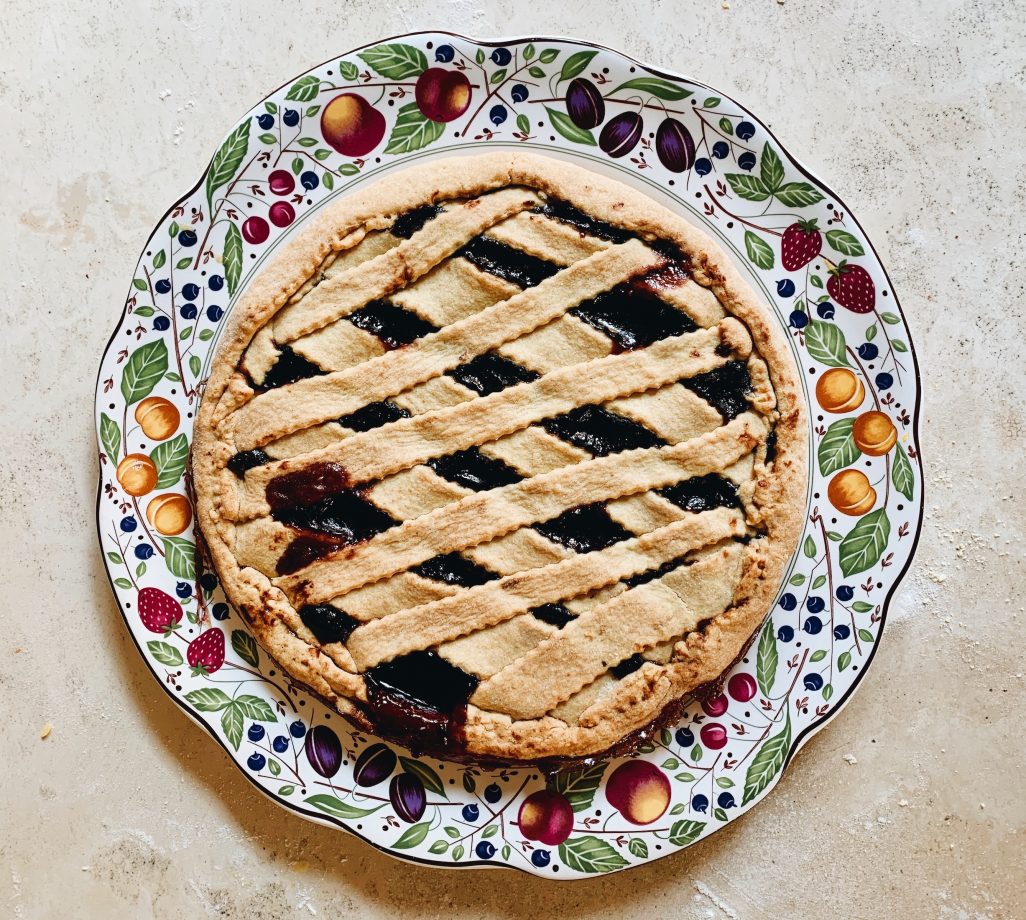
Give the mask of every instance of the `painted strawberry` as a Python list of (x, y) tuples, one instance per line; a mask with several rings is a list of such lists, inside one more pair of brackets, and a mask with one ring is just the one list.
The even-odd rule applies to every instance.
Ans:
[(784, 269), (788, 271), (795, 271), (805, 266), (820, 254), (822, 246), (822, 238), (815, 219), (803, 219), (787, 227), (783, 233), (781, 253), (781, 259)]
[(830, 272), (826, 290), (837, 303), (856, 314), (866, 314), (872, 312), (875, 306), (875, 286), (868, 272), (862, 266), (850, 264), (843, 260)]
[(142, 623), (149, 631), (163, 634), (167, 636), (171, 634), (182, 618), (183, 612), (181, 604), (173, 597), (157, 588), (145, 587), (138, 592), (138, 610)]
[(202, 633), (189, 644), (187, 651), (187, 660), (192, 669), (193, 676), (215, 673), (225, 662), (225, 640), (223, 631), (218, 628), (211, 628)]

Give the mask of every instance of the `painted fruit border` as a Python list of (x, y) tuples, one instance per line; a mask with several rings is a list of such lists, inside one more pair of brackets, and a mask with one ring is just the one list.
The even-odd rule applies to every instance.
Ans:
[[(847, 701), (875, 653), (888, 602), (914, 553), (922, 518), (922, 480), (918, 444), (919, 374), (914, 352), (890, 282), (868, 238), (842, 202), (791, 157), (760, 121), (732, 99), (692, 80), (649, 67), (610, 49), (569, 39), (523, 38), (487, 42), (437, 31), (389, 38), (334, 58), (275, 91), (248, 113), (223, 142), (200, 183), (161, 219), (140, 260), (121, 320), (106, 349), (97, 380), (97, 431), (100, 453), (97, 524), (112, 589), (144, 660), (172, 698), (214, 737), (257, 787), (288, 810), (347, 829), (393, 856), (444, 866), (508, 865), (551, 878), (575, 878), (634, 866), (689, 845), (728, 823), (769, 793), (802, 743)], [(806, 533), (769, 619), (721, 697), (690, 708), (675, 729), (654, 734), (637, 756), (561, 774), (546, 784), (535, 770), (487, 770), (416, 758), (354, 730), (282, 674), (259, 648), (195, 555), (184, 476), (192, 411), (215, 343), (236, 295), (291, 228), (341, 191), (398, 162), (497, 143), (547, 149), (628, 171), (666, 193), (732, 252), (786, 324), (800, 369), (819, 385), (810, 397), (814, 434)], [(447, 121), (465, 100), (457, 92), (448, 111), (417, 103), (417, 82), (464, 88), (467, 105)], [(659, 811), (656, 821), (632, 812), (615, 792), (628, 784)], [(341, 97), (348, 121), (322, 123), (325, 105)], [(531, 824), (531, 802), (548, 823)]]

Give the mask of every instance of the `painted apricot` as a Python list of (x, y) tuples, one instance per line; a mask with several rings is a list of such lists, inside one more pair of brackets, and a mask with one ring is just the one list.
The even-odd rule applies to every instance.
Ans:
[(118, 465), (116, 472), (116, 478), (127, 494), (134, 496), (141, 496), (151, 491), (156, 485), (158, 476), (155, 464), (146, 454), (135, 453), (126, 455)]
[(348, 157), (361, 157), (372, 151), (380, 142), (384, 136), (386, 125), (384, 116), (361, 96), (354, 93), (343, 93), (330, 101), (325, 107), (321, 116), (321, 131), (325, 141), (341, 154)]
[(168, 400), (162, 397), (149, 397), (144, 399), (137, 405), (134, 415), (137, 422), (146, 436), (154, 440), (165, 440), (175, 433), (180, 423), (180, 413), (176, 406)]
[(184, 531), (191, 523), (192, 513), (190, 504), (183, 494), (167, 493), (152, 499), (148, 504), (146, 510), (146, 516), (152, 526), (160, 533), (164, 535), (177, 535)]
[(437, 122), (448, 122), (457, 118), (468, 109), (471, 99), (471, 84), (463, 72), (434, 67), (426, 70), (418, 77), (415, 87), (415, 98), (418, 109), (429, 120)]
[(570, 835), (573, 827), (573, 810), (567, 798), (559, 792), (552, 790), (540, 790), (528, 796), (521, 805), (517, 820), (521, 832), (526, 839), (538, 841), (549, 846), (561, 845)]
[(852, 516), (861, 516), (871, 510), (876, 501), (877, 495), (865, 474), (858, 470), (848, 469), (838, 473), (830, 481), (827, 492), (829, 501), (839, 512)]
[(646, 761), (636, 760), (623, 763), (613, 771), (606, 784), (606, 796), (611, 805), (628, 821), (634, 824), (643, 825), (652, 823), (664, 814), (670, 802), (671, 790), (669, 780), (660, 768)]
[(865, 395), (864, 385), (852, 371), (844, 368), (833, 368), (823, 373), (816, 385), (816, 399), (825, 411), (833, 413), (845, 413), (857, 409), (863, 402)]
[(865, 454), (872, 456), (882, 456), (893, 448), (897, 439), (897, 432), (894, 425), (886, 414), (878, 411), (870, 411), (859, 416), (855, 421), (853, 427), (853, 437), (858, 448)]

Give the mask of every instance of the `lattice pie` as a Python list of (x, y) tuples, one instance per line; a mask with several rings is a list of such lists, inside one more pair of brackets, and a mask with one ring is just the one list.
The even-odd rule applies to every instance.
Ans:
[(203, 398), (192, 452), (198, 516), (213, 565), (260, 642), (288, 672), (366, 730), (436, 756), (503, 761), (574, 759), (628, 749), (651, 728), (680, 714), (685, 696), (719, 677), (743, 651), (765, 615), (797, 538), (805, 495), (806, 421), (787, 340), (714, 243), (677, 216), (626, 186), (557, 160), (507, 153), (442, 160), (397, 172), (325, 209), (257, 275), (236, 308)]

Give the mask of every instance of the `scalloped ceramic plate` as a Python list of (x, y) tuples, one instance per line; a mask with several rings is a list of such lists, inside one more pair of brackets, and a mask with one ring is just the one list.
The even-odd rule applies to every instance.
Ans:
[[(395, 856), (445, 867), (508, 866), (560, 880), (619, 870), (667, 855), (712, 834), (763, 799), (801, 745), (849, 700), (874, 657), (890, 598), (914, 551), (921, 522), (922, 478), (917, 436), (919, 377), (909, 335), (890, 282), (863, 229), (840, 199), (791, 157), (757, 117), (733, 100), (698, 82), (643, 65), (613, 50), (571, 40), (528, 38), (486, 43), (446, 32), (397, 37), (338, 56), (269, 94), (231, 130), (199, 184), (164, 215), (146, 244), (133, 276), (125, 310), (102, 358), (95, 399), (100, 462), (97, 519), (104, 561), (126, 623), (149, 668), (171, 698), (209, 732), (252, 783), (287, 810), (347, 830)], [(354, 763), (375, 740), (356, 731), (274, 667), (224, 600), (214, 578), (198, 569), (184, 477), (194, 410), (218, 337), (241, 290), (291, 234), (328, 202), (413, 161), (499, 147), (520, 147), (565, 158), (630, 183), (712, 233), (774, 309), (804, 371), (813, 427), (805, 532), (765, 627), (733, 674), (726, 696), (689, 709), (674, 731), (662, 730), (636, 755), (662, 772), (670, 793), (665, 812), (650, 825), (633, 825), (610, 804), (603, 789), (621, 760), (562, 775), (550, 783), (573, 805), (574, 827), (566, 841), (553, 846), (526, 839), (516, 822), (521, 801), (546, 783), (536, 770), (490, 771), (398, 754), (391, 776), (409, 772), (424, 785), (427, 805), (419, 818), (392, 807), (388, 777), (367, 788), (354, 784)], [(339, 93), (356, 93), (384, 116), (384, 131), (374, 149), (359, 159), (340, 155), (321, 137), (319, 111)], [(575, 127), (563, 100), (574, 78), (588, 80), (604, 97), (606, 120), (627, 110), (641, 114), (645, 130), (634, 148), (615, 159), (604, 152), (600, 132)], [(428, 67), (459, 71), (471, 84), (470, 107), (449, 123), (427, 121), (414, 102), (414, 83)], [(670, 172), (654, 139), (657, 126), (667, 116), (683, 122), (697, 143), (697, 160), (688, 171)], [(855, 411), (829, 414), (817, 399), (816, 382), (832, 367), (849, 370), (866, 394)], [(840, 513), (829, 502), (828, 482), (845, 470), (850, 483), (872, 488), (859, 517)], [(872, 410), (883, 432), (898, 435), (886, 454), (853, 435), (853, 421)], [(165, 628), (138, 613), (140, 591), (149, 587), (172, 596)], [(786, 229), (803, 224), (806, 265), (781, 255)], [(851, 265), (867, 272), (875, 291), (871, 304), (853, 299)], [(210, 629), (205, 670), (189, 667), (189, 642)], [(287, 196), (273, 193), (267, 178), (274, 169), (288, 170), (296, 187)], [(311, 733), (319, 749), (312, 763), (308, 755)]]

